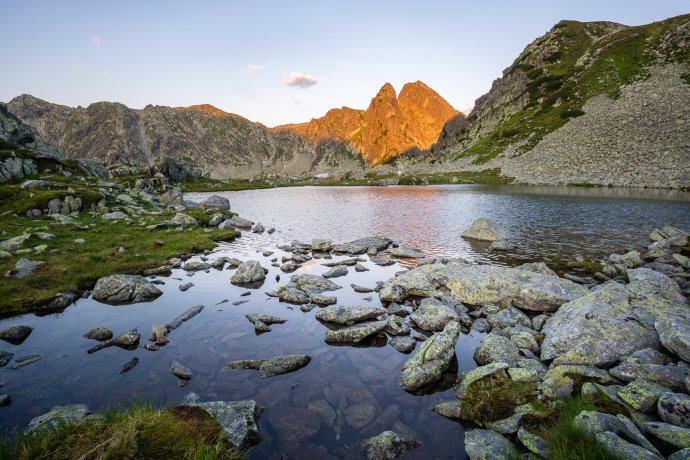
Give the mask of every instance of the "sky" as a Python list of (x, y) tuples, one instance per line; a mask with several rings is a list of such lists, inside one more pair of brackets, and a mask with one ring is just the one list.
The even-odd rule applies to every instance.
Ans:
[(386, 0), (352, 1), (280, 1), (66, 0), (0, 0), (0, 41), (4, 54), (0, 71), (0, 102), (25, 93), (59, 104), (82, 107), (103, 100), (120, 102), (132, 108), (142, 108), (147, 105), (185, 106), (206, 103), (269, 126), (307, 121), (341, 105), (364, 110), (383, 84), (390, 81), (398, 92), (406, 82), (422, 80), (459, 110), (471, 109), (476, 99), (488, 91), (492, 84), (530, 42), (542, 35), (563, 18), (584, 21), (607, 20), (635, 26), (690, 12), (689, 0), (577, 0), (390, 1)]

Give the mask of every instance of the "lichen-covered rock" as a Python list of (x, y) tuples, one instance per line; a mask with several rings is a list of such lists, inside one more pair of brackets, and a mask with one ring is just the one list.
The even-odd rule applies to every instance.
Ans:
[(449, 322), (441, 332), (437, 332), (424, 342), (414, 355), (403, 365), (400, 380), (402, 387), (408, 391), (415, 391), (439, 379), (443, 373), (448, 367), (452, 358), (455, 353), (455, 347), (460, 331), (460, 325), (456, 322)]
[(508, 233), (496, 223), (486, 218), (479, 218), (462, 234), (462, 237), (483, 241), (494, 241), (507, 239)]
[(272, 358), (261, 363), (258, 370), (260, 378), (267, 378), (295, 371), (308, 365), (311, 360), (311, 357), (307, 355), (287, 355)]
[(433, 298), (424, 298), (418, 309), (410, 315), (411, 319), (421, 328), (428, 331), (442, 331), (449, 322), (459, 320), (459, 316), (456, 310), (446, 305), (437, 299)]
[(398, 434), (392, 431), (385, 431), (380, 434), (364, 441), (362, 444), (367, 456), (367, 460), (392, 460), (400, 456), (407, 451), (417, 448), (420, 444), (419, 442), (409, 436)]
[(101, 302), (115, 305), (120, 304), (124, 304), (135, 303), (153, 299), (161, 295), (162, 291), (152, 284), (144, 277), (137, 275), (132, 275), (118, 274), (98, 279), (91, 295), (93, 299)]
[(647, 413), (655, 408), (658, 400), (661, 395), (670, 391), (669, 389), (661, 385), (641, 379), (637, 379), (622, 388), (617, 393), (621, 400), (634, 409)]
[(627, 441), (615, 434), (610, 432), (604, 432), (602, 433), (597, 433), (595, 437), (596, 441), (603, 445), (607, 452), (618, 458), (629, 460), (661, 460), (664, 458), (643, 448)]
[(542, 458), (549, 458), (550, 456), (548, 446), (546, 442), (543, 438), (528, 431), (522, 426), (517, 432), (518, 438), (521, 442), (525, 448), (526, 448), (531, 452)]
[(80, 404), (73, 404), (75, 405), (55, 406), (48, 412), (32, 419), (29, 423), (25, 433), (27, 434), (40, 432), (57, 428), (63, 425), (70, 425), (77, 424), (86, 419), (91, 413), (86, 405)]
[(557, 274), (543, 262), (534, 262), (530, 263), (526, 263), (515, 267), (516, 270), (528, 271), (542, 274), (552, 276), (557, 276)]
[(520, 456), (519, 451), (508, 439), (501, 435), (489, 430), (476, 429), (465, 432), (465, 450), (470, 460), (511, 460)]
[(409, 353), (415, 349), (417, 343), (415, 339), (409, 336), (396, 336), (388, 342), (393, 348), (402, 353)]
[(190, 380), (192, 377), (192, 371), (182, 365), (174, 360), (170, 362), (169, 371), (174, 375), (180, 379), (185, 380)]
[(659, 351), (653, 348), (647, 348), (638, 350), (633, 353), (624, 359), (623, 363), (636, 364), (647, 364), (666, 365), (671, 362), (667, 356)]
[[(209, 413), (218, 423), (224, 431), (227, 438), (236, 448), (241, 450), (259, 442), (262, 438), (257, 420), (262, 410), (262, 408), (254, 400), (245, 400), (241, 401), (232, 401), (226, 402), (222, 401), (206, 402), (199, 403), (195, 402), (191, 402), (186, 405), (197, 406)], [(186, 399), (193, 401), (192, 397)]]
[(530, 404), (525, 404), (515, 408), (513, 415), (502, 420), (486, 422), (485, 427), (497, 433), (506, 435), (516, 433), (520, 427), (521, 422), (523, 417), (534, 413), (535, 411), (534, 407)]
[(322, 306), (326, 306), (333, 305), (337, 303), (337, 297), (333, 296), (329, 296), (321, 294), (315, 294), (311, 296), (311, 302), (317, 305)]
[(682, 294), (677, 282), (667, 276), (663, 273), (645, 267), (629, 270), (627, 270), (627, 275), (632, 289), (638, 292), (644, 293), (652, 290), (666, 300), (680, 304), (687, 304), (687, 301)]
[(593, 411), (582, 411), (573, 421), (573, 425), (582, 430), (590, 436), (594, 436), (600, 433), (609, 432), (621, 436), (625, 439), (638, 446), (654, 453), (660, 456), (658, 451), (628, 418), (621, 414), (616, 416), (609, 414)]
[(511, 306), (534, 311), (553, 311), (565, 303), (589, 293), (588, 289), (571, 281), (552, 276), (507, 267), (488, 265), (469, 265), (465, 263), (456, 262), (444, 264), (440, 263), (422, 265), (387, 281), (381, 292), (394, 293), (389, 300), (398, 302), (408, 295), (431, 297), (448, 292), (452, 298), (469, 305), (480, 305), (495, 304), (505, 308)]
[(360, 323), (336, 330), (331, 330), (327, 331), (325, 339), (326, 343), (359, 343), (367, 337), (383, 330), (387, 325), (389, 321), (383, 320), (381, 321), (376, 321)]
[(531, 327), (532, 323), (529, 317), (515, 307), (509, 307), (487, 317), (489, 324), (494, 328), (509, 328), (518, 325), (526, 327)]
[[(541, 349), (541, 360), (548, 360), (556, 358), (566, 353), (577, 354), (580, 363), (590, 365), (610, 365), (637, 350), (650, 347), (658, 348), (660, 344), (658, 336), (653, 327), (655, 319), (664, 316), (673, 315), (690, 318), (686, 304), (669, 301), (661, 296), (651, 284), (639, 283), (634, 289), (614, 282), (609, 282), (587, 295), (565, 304), (547, 321), (542, 329), (545, 336)], [(645, 289), (646, 293), (642, 296), (639, 289)]]
[(642, 424), (642, 429), (645, 433), (645, 434), (653, 436), (667, 443), (682, 449), (690, 447), (690, 429), (660, 422), (647, 422)]
[(471, 390), (471, 386), (476, 382), (496, 374), (503, 374), (507, 379), (507, 370), (510, 366), (506, 363), (493, 363), (481, 366), (467, 372), (461, 382), (454, 388), (454, 392), (457, 398), (461, 401), (466, 394)]
[(484, 340), (475, 351), (474, 356), (475, 361), (481, 366), (493, 363), (507, 363), (512, 367), (516, 367), (518, 360), (522, 358), (518, 348), (513, 342), (505, 337), (492, 333), (491, 332)]
[(616, 379), (612, 377), (609, 373), (601, 369), (580, 365), (562, 365), (550, 369), (545, 375), (541, 386), (541, 390), (544, 395), (550, 398), (560, 399), (569, 398), (578, 390), (577, 385), (587, 381), (592, 381), (603, 385), (617, 383)]
[(435, 405), (432, 410), (438, 414), (451, 419), (457, 420), (461, 420), (461, 409), (460, 402), (456, 400), (439, 403)]
[(619, 379), (624, 381), (629, 382), (639, 379), (644, 379), (664, 386), (676, 391), (685, 391), (685, 381), (690, 375), (690, 369), (682, 366), (650, 364), (638, 364), (625, 362), (609, 370), (610, 374)]
[(300, 305), (310, 303), (310, 297), (302, 290), (292, 286), (284, 286), (278, 289), (278, 296), (280, 300), (286, 302)]
[(661, 228), (655, 228), (651, 233), (649, 238), (653, 241), (659, 241), (667, 239), (680, 238), (686, 238), (684, 239), (690, 238), (690, 234), (689, 233), (675, 227), (669, 226), (665, 226)]
[(283, 324), (288, 320), (268, 315), (250, 314), (246, 314), (245, 317), (254, 325), (257, 332), (267, 332), (271, 330), (269, 326), (272, 324)]
[(619, 264), (625, 265), (628, 268), (633, 268), (637, 266), (641, 265), (642, 262), (639, 251), (631, 251), (623, 255), (615, 254), (611, 254), (609, 257), (609, 262), (614, 265)]
[(404, 292), (402, 288), (396, 285), (392, 284), (385, 284), (379, 292), (379, 297), (382, 302), (400, 302), (404, 300), (405, 296)]
[(219, 229), (223, 230), (235, 228), (247, 230), (251, 229), (254, 223), (248, 220), (242, 218), (236, 215), (222, 222), (218, 227)]
[(384, 330), (388, 335), (395, 336), (406, 335), (410, 334), (411, 330), (410, 326), (403, 321), (400, 317), (394, 316), (388, 317), (388, 324)]
[(172, 226), (185, 225), (198, 226), (198, 221), (194, 218), (186, 214), (182, 213), (176, 213), (175, 215), (169, 222)]
[(261, 282), (266, 279), (266, 270), (260, 265), (258, 261), (252, 260), (244, 262), (236, 269), (231, 278), (231, 283), (239, 285), (256, 283)]
[(323, 321), (349, 325), (352, 324), (363, 321), (376, 318), (387, 313), (386, 309), (381, 307), (363, 306), (349, 306), (337, 307), (333, 306), (324, 308), (316, 313), (316, 318)]
[(324, 292), (342, 289), (342, 287), (332, 281), (321, 276), (309, 274), (300, 274), (291, 276), (291, 283), (296, 287), (309, 295), (316, 294), (320, 294)]
[(662, 345), (668, 350), (672, 352), (685, 361), (690, 363), (690, 322), (687, 318), (683, 318), (672, 316), (658, 318), (655, 323), (655, 327)]
[(668, 392), (661, 395), (658, 400), (657, 407), (658, 412), (663, 421), (670, 424), (687, 428), (690, 428), (690, 396), (682, 393), (676, 393)]

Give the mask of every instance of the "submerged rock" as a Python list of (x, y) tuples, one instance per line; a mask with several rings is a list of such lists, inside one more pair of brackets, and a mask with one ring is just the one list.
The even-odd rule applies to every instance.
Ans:
[(192, 372), (187, 368), (183, 366), (177, 361), (173, 360), (170, 364), (169, 369), (172, 374), (180, 379), (185, 380), (190, 380), (192, 377)]
[(135, 303), (153, 299), (161, 295), (162, 291), (149, 282), (146, 278), (138, 275), (129, 275), (119, 274), (101, 278), (97, 282), (92, 293), (92, 297), (96, 300), (104, 303), (116, 305), (121, 304)]
[(20, 325), (15, 325), (17, 326), (12, 326), (0, 332), (0, 339), (15, 345), (19, 345), (24, 342), (34, 329), (28, 326)]
[(7, 368), (14, 370), (18, 369), (25, 366), (33, 363), (42, 359), (42, 356), (37, 354), (30, 355), (26, 355), (16, 358), (14, 363)]
[(135, 357), (123, 365), (120, 371), (120, 373), (126, 373), (137, 365), (139, 361), (139, 358)]
[(506, 231), (494, 222), (486, 218), (479, 218), (462, 234), (462, 237), (472, 239), (483, 241), (495, 241), (507, 239), (508, 235)]
[(452, 358), (455, 353), (455, 347), (460, 331), (460, 325), (456, 322), (449, 322), (441, 332), (437, 332), (424, 342), (416, 353), (403, 365), (400, 377), (400, 381), (403, 388), (408, 391), (414, 391), (438, 380), (449, 365)]
[(404, 453), (420, 446), (419, 442), (408, 436), (398, 434), (392, 431), (386, 431), (367, 440), (363, 441), (362, 445), (366, 453), (368, 460), (391, 460), (400, 456)]
[(381, 307), (359, 306), (336, 307), (325, 307), (316, 313), (316, 318), (323, 321), (344, 324), (352, 324), (366, 320), (376, 318), (387, 313), (386, 309)]

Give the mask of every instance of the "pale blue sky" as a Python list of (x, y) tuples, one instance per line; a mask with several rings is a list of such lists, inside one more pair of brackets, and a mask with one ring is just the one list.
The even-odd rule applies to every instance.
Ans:
[[(194, 1), (94, 0), (76, 1), (0, 0), (3, 64), (0, 73), (0, 102), (26, 92), (49, 101), (72, 106), (85, 105), (102, 100), (117, 101), (138, 109), (148, 104), (178, 106), (206, 103), (268, 125), (306, 121), (338, 106), (366, 108), (371, 98), (386, 81), (399, 91), (405, 82), (423, 80), (459, 110), (470, 108), (525, 46), (562, 19), (615, 21), (634, 26), (690, 12), (690, 2), (681, 0), (607, 0), (549, 1), (545, 0), (423, 1)], [(296, 78), (295, 82), (306, 82), (305, 87), (287, 85), (293, 71), (309, 75), (317, 82)]]

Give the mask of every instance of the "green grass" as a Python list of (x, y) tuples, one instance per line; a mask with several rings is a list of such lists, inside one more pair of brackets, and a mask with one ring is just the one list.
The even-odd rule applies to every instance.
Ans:
[(494, 421), (503, 419), (513, 415), (515, 407), (529, 402), (534, 399), (535, 385), (513, 382), (505, 372), (491, 375), (473, 383), (461, 399), (461, 418), (474, 421)]
[(178, 407), (167, 409), (158, 409), (149, 404), (132, 404), (122, 410), (107, 411), (100, 420), (90, 420), (74, 425), (62, 425), (56, 428), (27, 435), (18, 435), (16, 439), (3, 445), (0, 457), (4, 459), (31, 460), (48, 459), (52, 460), (93, 459), (186, 459), (202, 460), (221, 459), (233, 460), (243, 458), (243, 453), (239, 452), (227, 441), (221, 428), (204, 410), (194, 407)]
[[(506, 71), (507, 75), (520, 71), (525, 72), (528, 80), (526, 93), (529, 97), (527, 104), (497, 125), (492, 131), (478, 139), (470, 139), (467, 134), (460, 142), (473, 142), (470, 146), (456, 154), (454, 158), (475, 157), (474, 164), (485, 164), (507, 149), (511, 145), (516, 145), (516, 154), (521, 154), (534, 148), (545, 136), (561, 127), (571, 119), (584, 114), (583, 106), (588, 99), (602, 93), (613, 99), (620, 97), (620, 87), (648, 77), (646, 68), (655, 61), (655, 50), (659, 50), (659, 41), (664, 32), (688, 21), (688, 15), (646, 25), (626, 28), (595, 41), (592, 36), (603, 35), (599, 25), (570, 21), (561, 21), (550, 36), (559, 49), (545, 57), (543, 67), (536, 67), (528, 62), (533, 56), (524, 56)], [(690, 62), (690, 48), (672, 47), (663, 50), (661, 62)], [(596, 57), (588, 67), (576, 67), (577, 60), (587, 52)], [(690, 72), (682, 77), (690, 84)], [(469, 120), (474, 124), (481, 124), (482, 120)]]

